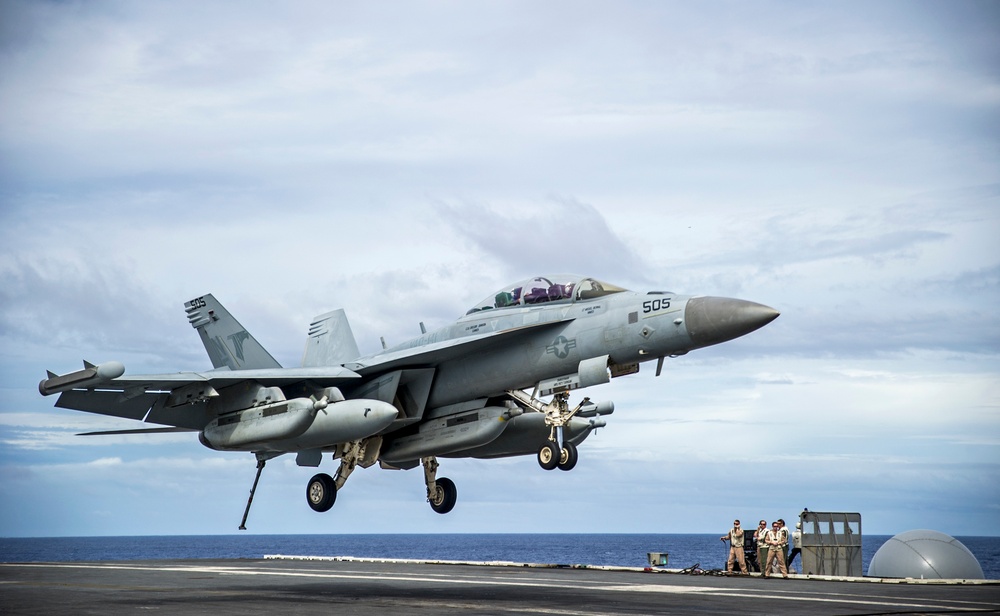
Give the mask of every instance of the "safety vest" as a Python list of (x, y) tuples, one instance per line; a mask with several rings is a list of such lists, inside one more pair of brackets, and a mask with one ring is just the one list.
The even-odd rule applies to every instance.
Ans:
[(780, 546), (783, 548), (787, 547), (788, 543), (788, 532), (787, 528), (783, 527), (778, 530), (778, 534), (777, 538), (780, 542)]
[(766, 546), (770, 549), (776, 547), (772, 544), (778, 540), (779, 535), (780, 531), (768, 530), (765, 534), (765, 542)]
[(744, 544), (744, 534), (742, 529), (734, 527), (730, 532), (731, 546), (738, 548), (742, 548)]
[(758, 527), (755, 532), (758, 549), (763, 548), (767, 548), (768, 546), (766, 542), (767, 540), (767, 528), (762, 528)]

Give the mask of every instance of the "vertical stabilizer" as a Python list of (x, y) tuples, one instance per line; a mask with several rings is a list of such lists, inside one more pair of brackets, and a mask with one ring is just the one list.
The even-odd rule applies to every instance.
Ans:
[(316, 317), (310, 325), (302, 365), (304, 367), (314, 367), (340, 365), (358, 358), (360, 353), (344, 310), (338, 309)]
[(232, 370), (282, 368), (279, 364), (210, 293), (185, 303), (185, 310), (191, 324), (198, 332), (214, 367), (219, 368), (227, 367)]

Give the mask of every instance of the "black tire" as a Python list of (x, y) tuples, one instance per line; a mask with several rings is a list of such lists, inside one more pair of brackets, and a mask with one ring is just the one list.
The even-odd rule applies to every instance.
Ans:
[(335, 482), (329, 475), (321, 473), (314, 476), (307, 485), (306, 495), (309, 506), (316, 512), (326, 512), (335, 504), (337, 491)]
[(556, 443), (552, 441), (547, 441), (538, 451), (537, 457), (540, 467), (546, 470), (552, 470), (556, 468), (560, 461), (561, 453), (560, 449)]
[(572, 470), (576, 465), (578, 461), (578, 451), (575, 445), (567, 441), (563, 446), (560, 453), (560, 458), (557, 466), (560, 470), (567, 471)]
[(436, 479), (436, 484), (437, 488), (436, 493), (429, 501), (431, 506), (434, 511), (440, 514), (445, 514), (451, 511), (454, 507), (457, 501), (457, 489), (453, 481), (443, 477)]

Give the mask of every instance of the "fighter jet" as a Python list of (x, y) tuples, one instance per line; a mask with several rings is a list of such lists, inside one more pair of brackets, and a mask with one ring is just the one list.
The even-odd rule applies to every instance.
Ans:
[(452, 480), (437, 476), (440, 458), (494, 458), (535, 454), (542, 469), (570, 471), (578, 461), (578, 446), (615, 410), (611, 401), (593, 402), (588, 396), (571, 406), (569, 393), (638, 372), (641, 363), (655, 360), (658, 377), (665, 360), (748, 334), (773, 321), (780, 313), (768, 306), (738, 299), (681, 295), (666, 291), (634, 292), (587, 276), (559, 275), (529, 278), (493, 292), (450, 325), (419, 337), (362, 357), (343, 309), (318, 315), (309, 326), (301, 367), (283, 368), (210, 293), (183, 304), (191, 326), (198, 331), (214, 370), (131, 376), (120, 362), (86, 363), (83, 370), (60, 376), (52, 373), (38, 385), (41, 395), (60, 394), (55, 406), (132, 419), (157, 427), (86, 433), (94, 435), (196, 431), (202, 445), (215, 450), (252, 452), (257, 459), (257, 471), (239, 529), (244, 529), (258, 482), (267, 460), (294, 452), (298, 466), (318, 467), (326, 454), (340, 463), (334, 476), (319, 472), (307, 482), (306, 501), (317, 513), (329, 510), (354, 468), (377, 464), (386, 469), (423, 469), (427, 500), (434, 511), (447, 514), (456, 505), (457, 489)]

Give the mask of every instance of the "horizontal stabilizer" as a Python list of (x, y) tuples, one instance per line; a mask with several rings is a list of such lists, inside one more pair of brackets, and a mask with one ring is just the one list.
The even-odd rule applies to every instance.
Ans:
[(102, 381), (94, 389), (72, 389), (63, 391), (54, 406), (160, 424), (200, 430), (215, 416), (207, 410), (205, 399), (212, 397), (211, 392), (248, 382), (265, 387), (280, 387), (309, 381), (315, 387), (336, 387), (358, 380), (361, 375), (339, 366), (319, 368), (272, 369), (250, 370), (219, 370), (199, 372), (123, 376), (109, 381)]
[(197, 430), (188, 428), (172, 427), (165, 427), (161, 428), (132, 429), (124, 430), (102, 431), (76, 434), (79, 436), (92, 436), (115, 435), (142, 434), (156, 434), (169, 433), (192, 432), (197, 432)]
[(69, 390), (61, 393), (55, 404), (56, 408), (65, 408), (142, 421), (159, 397), (166, 394), (142, 393), (129, 397), (124, 397), (120, 391)]
[(341, 365), (359, 358), (358, 347), (344, 310), (338, 309), (316, 317), (309, 327), (305, 350), (302, 363), (302, 367), (315, 367)]

